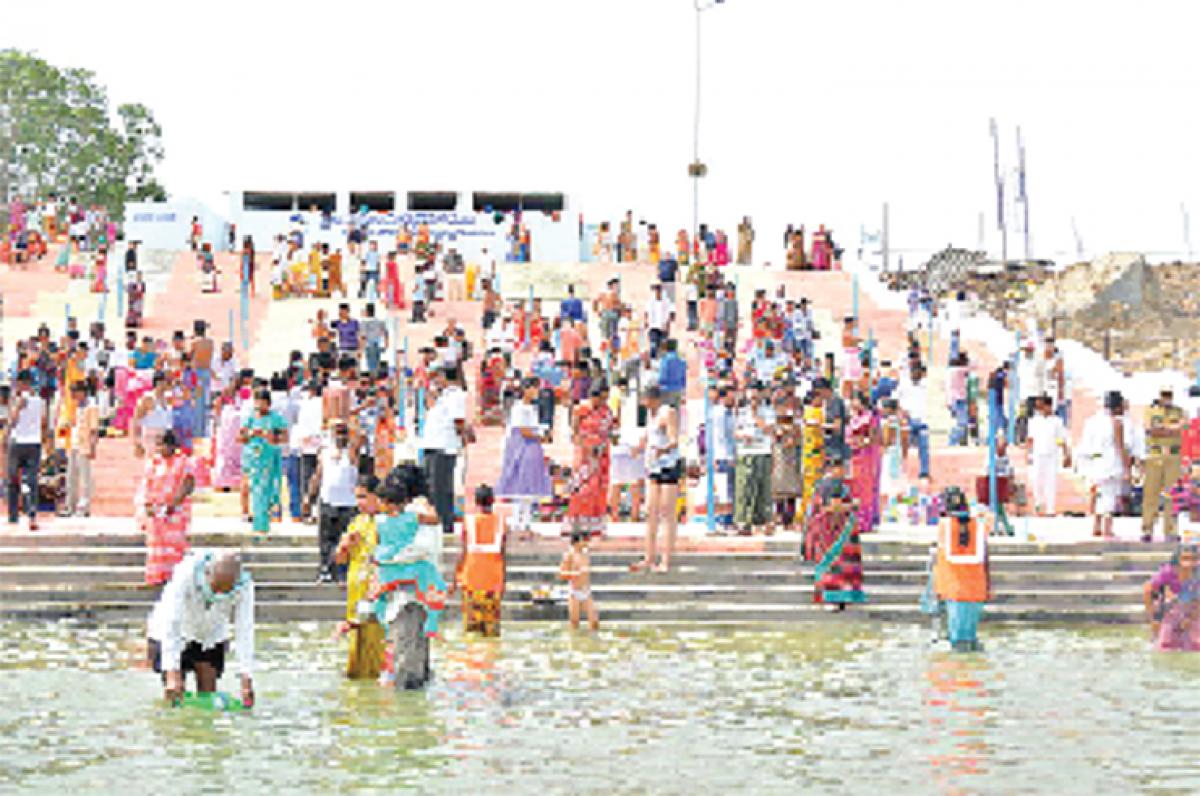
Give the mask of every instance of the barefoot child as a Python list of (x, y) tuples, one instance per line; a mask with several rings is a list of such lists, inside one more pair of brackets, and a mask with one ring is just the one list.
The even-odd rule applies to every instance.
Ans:
[(374, 493), (378, 486), (378, 481), (372, 474), (361, 479), (356, 489), (356, 496), (359, 513), (350, 524), (335, 552), (335, 560), (340, 566), (348, 563), (346, 612), (345, 619), (338, 627), (338, 636), (350, 633), (350, 646), (345, 675), (351, 679), (377, 679), (384, 664), (385, 638), (383, 626), (376, 621), (373, 612), (374, 606), (368, 599), (375, 577), (374, 555), (378, 542), (375, 514), (379, 511), (378, 499)]
[(570, 539), (571, 547), (564, 555), (559, 574), (560, 578), (569, 581), (570, 590), (569, 603), (569, 622), (572, 629), (578, 629), (581, 610), (587, 610), (589, 628), (594, 631), (598, 630), (599, 621), (597, 608), (591, 593), (590, 576), (590, 554), (588, 548), (589, 533), (577, 530), (572, 532)]
[(503, 523), (493, 511), (494, 497), (492, 487), (482, 484), (475, 491), (476, 512), (465, 517), (460, 557), (456, 574), (456, 582), (462, 591), (462, 610), (464, 631), (491, 637), (500, 636), (501, 606), (505, 582), (505, 561), (504, 556), (506, 537)]

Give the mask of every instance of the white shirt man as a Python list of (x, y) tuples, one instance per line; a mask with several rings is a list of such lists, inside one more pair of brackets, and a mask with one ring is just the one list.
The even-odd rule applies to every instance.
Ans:
[(913, 381), (906, 372), (900, 379), (897, 388), (897, 398), (900, 409), (914, 422), (925, 423), (927, 415), (928, 394), (923, 378), (920, 382)]
[[(1128, 464), (1141, 455), (1141, 444), (1134, 425), (1122, 409), (1104, 408), (1087, 420), (1080, 445), (1080, 449), (1086, 461), (1086, 473), (1091, 483), (1096, 489), (1094, 508), (1096, 523), (1094, 532), (1099, 535), (1102, 524), (1106, 535), (1111, 535), (1112, 517), (1116, 510)], [(1108, 395), (1105, 400), (1106, 407), (1110, 407), (1120, 396)]]
[(486, 334), (486, 345), (488, 350), (497, 349), (506, 354), (510, 354), (515, 350), (516, 339), (511, 325), (511, 321), (506, 319), (501, 323), (493, 324)]
[(447, 385), (444, 376), (438, 374), (433, 389), (440, 389), (440, 393), (425, 417), (422, 438), (431, 501), (437, 510), (444, 532), (451, 533), (454, 527), (456, 472), (459, 456), (463, 449), (462, 433), (466, 417), (466, 393), (455, 385)]
[(1027, 444), (1035, 510), (1045, 516), (1054, 516), (1056, 509), (1056, 498), (1059, 461), (1068, 455), (1066, 430), (1061, 418), (1049, 412), (1049, 399), (1043, 398), (1033, 416), (1029, 419)]
[[(255, 660), (255, 593), (253, 579), (243, 569), (228, 592), (214, 593), (212, 569), (222, 557), (209, 551), (195, 550), (185, 556), (175, 568), (149, 618), (148, 631), (152, 654), (157, 658), (155, 669), (166, 675), (194, 667), (197, 662), (213, 664), (213, 655), (223, 666), (225, 646), (231, 637), (229, 626), (232, 613), (234, 628), (232, 636), (242, 679), (243, 698), (252, 697), (251, 682)], [(177, 687), (183, 688), (181, 678)]]
[(662, 296), (660, 287), (656, 286), (654, 295), (648, 302), (646, 314), (648, 330), (655, 330), (663, 333), (667, 332), (674, 315), (674, 304)]
[(437, 450), (456, 456), (462, 449), (462, 439), (456, 428), (455, 421), (465, 420), (465, 394), (459, 387), (452, 385), (446, 387), (425, 416), (421, 447), (426, 450)]
[(45, 402), (43, 398), (31, 389), (22, 394), (18, 400), (19, 411), (12, 420), (10, 442), (15, 445), (41, 445), (45, 413)]
[(289, 447), (298, 454), (315, 457), (319, 453), (322, 441), (323, 405), (321, 396), (304, 389), (297, 409), (295, 422), (290, 427)]
[(1034, 344), (1030, 340), (1026, 345), (1025, 350), (1018, 360), (1018, 397), (1022, 404), (1030, 399), (1047, 393), (1046, 374), (1046, 361), (1036, 352)]
[(231, 347), (223, 345), (220, 357), (214, 365), (212, 370), (213, 390), (218, 393), (234, 382), (239, 372), (238, 365)]
[(332, 434), (323, 439), (316, 482), (310, 486), (310, 491), (319, 491), (318, 534), (321, 563), (318, 578), (319, 582), (328, 582), (334, 579), (344, 580), (346, 570), (335, 562), (335, 554), (342, 537), (356, 512), (355, 488), (358, 478), (357, 458), (350, 444), (349, 430), (345, 422), (337, 421)]
[(496, 259), (491, 255), (485, 246), (481, 251), (479, 259), (479, 276), (481, 280), (487, 280), (494, 283), (496, 267)]

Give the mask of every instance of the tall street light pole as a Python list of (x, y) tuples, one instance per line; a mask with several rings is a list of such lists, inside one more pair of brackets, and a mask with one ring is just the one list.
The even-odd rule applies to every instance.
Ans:
[(696, 56), (695, 73), (695, 89), (693, 131), (693, 159), (688, 168), (688, 172), (693, 181), (693, 209), (692, 240), (693, 255), (698, 250), (699, 208), (699, 181), (707, 172), (707, 166), (700, 161), (699, 142), (701, 111), (702, 81), (702, 27), (701, 22), (703, 13), (724, 2), (724, 0), (693, 0), (695, 15), (695, 52)]
[[(724, 0), (693, 0), (695, 15), (695, 94), (693, 128), (693, 159), (687, 170), (693, 182), (692, 257), (698, 257), (699, 219), (699, 181), (707, 173), (707, 167), (700, 161), (699, 142), (701, 103), (702, 30), (701, 23), (703, 13), (719, 4)], [(715, 472), (714, 449), (715, 437), (712, 414), (712, 392), (711, 371), (705, 369), (704, 412), (706, 440), (706, 524), (710, 533), (715, 531)]]

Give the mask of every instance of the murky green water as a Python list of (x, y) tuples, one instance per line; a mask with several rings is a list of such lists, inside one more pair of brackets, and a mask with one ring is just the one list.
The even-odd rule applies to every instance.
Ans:
[(318, 626), (260, 631), (259, 704), (251, 715), (215, 715), (163, 707), (154, 675), (135, 669), (139, 641), (134, 630), (0, 625), (0, 791), (52, 793), (303, 793), (369, 790), (450, 793), (1029, 793), (1200, 793), (1200, 656), (1152, 654), (1138, 629), (987, 629), (987, 653), (972, 657), (932, 651), (919, 627), (821, 624), (774, 630), (682, 629), (604, 632), (597, 638), (569, 635), (559, 626), (510, 626), (499, 643), (465, 640), (452, 631), (436, 647), (437, 682), (425, 693), (403, 694), (339, 678), (343, 649)]

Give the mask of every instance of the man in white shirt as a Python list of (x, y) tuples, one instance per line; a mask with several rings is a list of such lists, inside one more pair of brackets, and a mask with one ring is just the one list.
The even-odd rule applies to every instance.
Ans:
[(148, 626), (148, 658), (154, 671), (162, 674), (165, 698), (174, 702), (182, 698), (187, 671), (194, 672), (197, 693), (214, 693), (223, 671), (231, 634), (229, 628), (232, 613), (234, 628), (233, 638), (240, 668), (242, 702), (249, 708), (254, 702), (253, 682), (255, 635), (255, 595), (253, 579), (243, 568), (237, 553), (196, 550), (187, 555), (175, 568), (150, 616)]
[(802, 297), (792, 314), (790, 320), (794, 342), (796, 346), (803, 356), (809, 358), (813, 357), (814, 321), (806, 298)]
[(435, 370), (430, 376), (429, 407), (423, 420), (421, 443), (425, 458), (424, 462), (430, 499), (436, 509), (445, 534), (453, 533), (455, 518), (455, 475), (458, 458), (472, 433), (466, 423), (466, 393), (456, 384), (451, 384), (445, 371)]
[(675, 313), (674, 303), (665, 298), (663, 294), (663, 285), (656, 283), (653, 287), (653, 295), (647, 304), (646, 319), (651, 357), (657, 358), (663, 341), (668, 337)]
[(927, 480), (930, 476), (930, 463), (928, 417), (928, 401), (926, 385), (923, 380), (924, 367), (914, 363), (909, 373), (902, 377), (897, 388), (897, 398), (900, 408), (908, 418), (909, 438), (917, 444), (919, 463), (919, 477)]
[(1054, 516), (1056, 511), (1056, 497), (1059, 460), (1063, 460), (1063, 467), (1070, 467), (1070, 457), (1065, 426), (1060, 418), (1051, 412), (1052, 400), (1048, 397), (1042, 396), (1035, 400), (1035, 414), (1029, 419), (1027, 445), (1035, 511), (1040, 516)]
[[(714, 486), (718, 508), (717, 516), (723, 526), (732, 525), (732, 508), (735, 492), (736, 458), (737, 451), (736, 438), (736, 395), (733, 389), (722, 387), (717, 390), (711, 410), (713, 463), (715, 473)], [(722, 490), (716, 487), (724, 481)]]
[[(298, 494), (306, 497), (317, 468), (319, 454), (321, 447), (323, 423), (323, 404), (322, 391), (319, 383), (314, 381), (302, 391), (297, 410), (295, 423), (290, 427), (289, 446), (298, 458), (299, 479), (297, 485)], [(302, 507), (301, 514), (307, 516)]]
[(481, 249), (479, 260), (479, 279), (481, 282), (485, 280), (491, 284), (494, 284), (496, 272), (496, 260), (489, 252), (486, 246)]
[(238, 364), (235, 356), (233, 342), (222, 342), (219, 359), (212, 367), (213, 392), (218, 392), (222, 391), (235, 381), (239, 372)]
[(320, 453), (315, 474), (309, 485), (304, 513), (308, 515), (315, 498), (319, 496), (318, 527), (320, 558), (318, 582), (327, 583), (336, 579), (339, 583), (345, 581), (346, 567), (335, 562), (334, 557), (342, 536), (356, 512), (356, 501), (355, 489), (358, 479), (357, 457), (351, 447), (349, 427), (344, 421), (338, 420), (334, 422), (332, 439), (325, 442)]
[(14, 525), (18, 522), (22, 497), (29, 517), (30, 530), (37, 530), (38, 479), (43, 442), (48, 434), (48, 415), (44, 401), (32, 388), (32, 375), (27, 371), (21, 371), (18, 375), (10, 422), (7, 428), (8, 462), (7, 471), (8, 485), (7, 498), (9, 523)]
[(1086, 471), (1095, 493), (1093, 508), (1094, 518), (1093, 536), (1112, 538), (1112, 521), (1125, 480), (1129, 477), (1134, 461), (1138, 456), (1139, 442), (1132, 423), (1126, 415), (1124, 400), (1120, 393), (1112, 392), (1105, 395), (1104, 408), (1088, 419), (1079, 448), (1087, 464)]
[(1035, 341), (1031, 338), (1025, 341), (1022, 354), (1018, 357), (1017, 382), (1019, 406), (1018, 411), (1018, 441), (1023, 443), (1026, 437), (1028, 419), (1032, 416), (1035, 398), (1048, 393), (1046, 378), (1046, 360), (1037, 354)]

